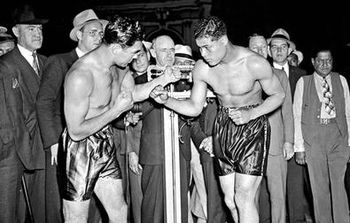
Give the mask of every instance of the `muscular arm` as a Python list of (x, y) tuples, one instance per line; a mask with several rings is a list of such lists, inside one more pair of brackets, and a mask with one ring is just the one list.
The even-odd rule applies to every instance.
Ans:
[(179, 100), (172, 98), (168, 98), (165, 104), (167, 107), (181, 114), (194, 117), (199, 115), (203, 108), (206, 97), (207, 89), (207, 83), (203, 79), (203, 75), (208, 72), (208, 68), (201, 59), (195, 63), (196, 64), (192, 73), (193, 81), (193, 86), (191, 90), (191, 95), (189, 99), (185, 100)]
[(284, 91), (276, 75), (273, 74), (272, 69), (268, 61), (261, 57), (253, 56), (247, 63), (247, 68), (249, 72), (253, 75), (260, 84), (263, 90), (268, 96), (263, 102), (263, 103), (251, 110), (251, 119), (254, 119), (260, 116), (268, 113), (274, 110), (280, 106), (283, 102), (285, 95)]
[(132, 94), (134, 102), (137, 102), (142, 101), (148, 98), (150, 93), (154, 88), (155, 87), (159, 85), (163, 86), (163, 87), (170, 83), (175, 82), (179, 79), (180, 75), (181, 75), (179, 71), (176, 71), (172, 72), (170, 68), (169, 70), (164, 72), (164, 75), (161, 76), (145, 83), (136, 85), (132, 76), (132, 72), (130, 71), (126, 74), (123, 80), (123, 87), (126, 89), (132, 89)]
[(93, 75), (87, 71), (72, 70), (74, 71), (68, 73), (65, 82), (64, 91), (65, 95), (64, 100), (64, 108), (68, 131), (70, 136), (74, 140), (81, 140), (95, 133), (123, 113), (125, 111), (119, 107), (106, 107), (105, 110), (98, 115), (91, 118), (87, 118), (88, 113), (90, 104), (90, 96), (92, 93), (94, 85)]

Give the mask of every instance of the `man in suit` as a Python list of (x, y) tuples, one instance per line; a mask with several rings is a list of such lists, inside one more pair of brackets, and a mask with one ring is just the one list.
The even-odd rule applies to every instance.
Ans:
[[(7, 191), (2, 191), (1, 196), (7, 193), (11, 200), (1, 200), (7, 202), (4, 206), (8, 206), (4, 212), (8, 214), (0, 222), (12, 222), (15, 218), (9, 219), (8, 217), (13, 216), (15, 210), (19, 222), (25, 222), (26, 213), (26, 205), (24, 201), (24, 197), (18, 195), (20, 182), (19, 180), (23, 175), (26, 182), (28, 191), (28, 195), (31, 201), (34, 220), (38, 223), (45, 222), (45, 207), (44, 192), (45, 174), (44, 170), (45, 166), (44, 153), (37, 120), (37, 116), (35, 107), (36, 97), (39, 87), (42, 72), (40, 72), (46, 59), (46, 57), (37, 53), (37, 50), (41, 48), (43, 39), (42, 26), (47, 20), (36, 18), (29, 6), (25, 6), (16, 17), (15, 23), (12, 30), (17, 40), (17, 45), (13, 50), (1, 57), (1, 62), (0, 73), (4, 76), (13, 77), (13, 88), (21, 99), (16, 101), (21, 104), (9, 106), (21, 107), (22, 111), (18, 111), (12, 115), (22, 117), (25, 125), (24, 130), (29, 133), (29, 138), (25, 137), (19, 140), (11, 141), (19, 146), (14, 154), (14, 151), (1, 152), (6, 157), (2, 157), (1, 166), (4, 170), (10, 166), (15, 168), (1, 174), (2, 178), (1, 183), (6, 185)], [(14, 209), (14, 202), (17, 202), (17, 210)], [(16, 123), (16, 120), (11, 120), (11, 113), (10, 115), (11, 123)], [(22, 114), (15, 114), (18, 112), (22, 112)]]
[[(266, 222), (279, 223), (286, 223), (286, 190), (287, 168), (287, 160), (293, 157), (294, 153), (293, 142), (294, 144), (294, 131), (292, 107), (292, 101), (290, 87), (288, 79), (284, 71), (274, 68), (273, 71), (278, 78), (285, 92), (285, 97), (284, 101), (280, 107), (268, 115), (269, 122), (271, 127), (271, 134), (270, 147), (268, 157), (266, 176), (267, 186), (269, 192), (271, 204), (271, 210), (267, 209), (270, 205), (265, 205), (266, 201), (262, 199), (267, 196), (260, 196), (260, 213), (262, 214), (271, 212), (271, 218)], [(264, 36), (257, 34), (253, 34), (249, 39), (249, 47), (252, 51), (256, 52), (266, 58), (268, 55), (268, 47), (267, 42)], [(267, 192), (265, 187), (261, 187), (261, 195)], [(261, 218), (261, 222), (265, 219)]]
[(350, 155), (350, 132), (349, 128), (350, 122), (350, 98), (349, 87), (345, 77), (333, 71), (333, 60), (331, 49), (326, 45), (316, 46), (311, 55), (311, 59), (314, 70), (313, 74), (301, 78), (297, 82), (293, 105), (295, 126), (295, 139), (296, 163), (303, 165), (306, 163), (309, 171), (309, 176), (313, 198), (313, 202), (315, 217), (315, 222), (324, 223), (334, 222), (335, 223), (345, 223), (350, 222), (349, 213), (349, 209), (344, 182), (344, 177), (347, 165)]
[[(163, 223), (165, 220), (165, 195), (164, 166), (164, 149), (165, 151), (164, 140), (163, 115), (164, 107), (155, 103), (151, 98), (142, 104), (142, 110), (143, 116), (142, 121), (143, 125), (141, 133), (141, 137), (139, 157), (139, 161), (143, 168), (141, 183), (142, 186), (143, 198), (141, 209), (141, 220), (145, 222)], [(188, 132), (180, 132), (184, 143), (179, 143), (180, 147), (181, 199), (181, 222), (187, 223), (188, 219), (188, 198), (187, 194), (189, 186), (190, 169), (189, 167), (191, 155), (189, 140), (189, 129), (185, 126), (183, 130)], [(151, 54), (156, 59), (156, 65), (160, 68), (166, 68), (164, 73), (171, 71), (170, 67), (174, 66), (175, 58), (175, 45), (172, 39), (168, 36), (163, 35), (155, 38), (152, 43)], [(136, 77), (136, 82), (143, 77), (143, 76)], [(183, 123), (179, 122), (179, 128)]]
[(103, 30), (108, 21), (98, 19), (95, 13), (92, 9), (87, 9), (76, 15), (73, 21), (74, 26), (69, 35), (71, 39), (77, 43), (77, 47), (69, 52), (50, 56), (43, 68), (41, 83), (39, 92), (37, 98), (36, 106), (38, 115), (39, 126), (41, 131), (43, 143), (45, 149), (46, 171), (46, 182), (45, 186), (46, 196), (46, 222), (63, 222), (61, 198), (59, 194), (59, 187), (57, 175), (57, 165), (58, 161), (57, 156), (59, 148), (62, 148), (59, 143), (61, 134), (65, 125), (62, 102), (63, 104), (63, 81), (67, 71), (78, 58), (100, 45), (103, 35)]
[[(310, 213), (309, 205), (304, 191), (305, 183), (306, 171), (305, 167), (297, 164), (294, 159), (290, 159), (288, 163), (287, 170), (287, 193), (288, 213), (289, 221), (290, 223), (301, 222), (305, 222), (305, 215)], [(302, 76), (306, 75), (306, 71), (294, 66), (289, 65), (287, 58), (290, 53), (295, 49), (295, 45), (292, 41), (291, 43), (289, 35), (284, 29), (280, 28), (274, 32), (268, 40), (269, 48), (270, 48), (269, 53), (273, 60), (273, 67), (277, 69), (284, 70), (288, 77), (290, 85), (292, 97), (293, 98), (294, 93), (297, 80)]]
[[(133, 119), (128, 128), (127, 135), (127, 150), (128, 168), (130, 184), (130, 192), (131, 204), (133, 219), (133, 223), (141, 223), (141, 207), (143, 195), (142, 192), (141, 185), (142, 167), (139, 163), (140, 140), (141, 136), (142, 125), (142, 121), (134, 122), (137, 121), (133, 118), (137, 118), (143, 113), (139, 112), (139, 105), (142, 103), (138, 103), (135, 107), (134, 113), (130, 113), (127, 115)], [(151, 46), (150, 42), (143, 41), (143, 46), (138, 56), (134, 59), (130, 65), (134, 78), (139, 77), (146, 78), (143, 82), (140, 78), (137, 80), (143, 83), (147, 82), (147, 75), (147, 69), (150, 64), (150, 54), (149, 49)]]

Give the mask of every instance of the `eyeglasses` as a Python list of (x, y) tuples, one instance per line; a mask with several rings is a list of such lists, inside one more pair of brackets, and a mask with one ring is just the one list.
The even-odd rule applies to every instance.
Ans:
[(87, 32), (86, 32), (90, 37), (94, 37), (98, 36), (102, 38), (104, 37), (104, 32), (102, 31), (95, 30), (91, 30)]

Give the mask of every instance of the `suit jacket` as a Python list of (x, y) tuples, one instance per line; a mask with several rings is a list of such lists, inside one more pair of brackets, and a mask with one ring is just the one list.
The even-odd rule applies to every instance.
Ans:
[[(45, 166), (45, 155), (43, 149), (40, 133), (37, 120), (37, 116), (35, 106), (37, 92), (39, 91), (40, 78), (28, 62), (21, 54), (16, 46), (12, 51), (1, 57), (1, 63), (0, 72), (2, 76), (6, 76), (3, 82), (5, 90), (12, 81), (12, 88), (15, 87), (7, 96), (10, 110), (10, 121), (13, 124), (17, 122), (16, 118), (23, 119), (18, 121), (20, 125), (23, 120), (25, 127), (24, 131), (21, 126), (17, 129), (23, 133), (18, 132), (14, 135), (23, 135), (24, 137), (13, 138), (18, 146), (17, 151), (19, 157), (24, 165), (26, 169), (43, 169)], [(42, 55), (38, 54), (39, 67), (43, 67), (46, 57)], [(27, 137), (26, 132), (28, 132), (29, 137)], [(16, 86), (18, 81), (18, 90)], [(12, 103), (21, 103), (16, 105)], [(8, 80), (9, 77), (12, 80)]]
[(273, 68), (273, 72), (278, 78), (280, 82), (285, 93), (285, 97), (284, 101), (281, 106), (272, 112), (268, 114), (268, 118), (271, 128), (271, 136), (269, 154), (272, 155), (283, 155), (283, 146), (284, 142), (289, 142), (293, 144), (294, 142), (294, 126), (293, 119), (292, 100), (291, 91), (288, 78), (285, 72), (281, 70)]
[[(200, 145), (203, 140), (209, 136), (213, 136), (213, 131), (215, 119), (217, 113), (218, 103), (216, 99), (210, 99), (207, 106), (205, 107), (200, 115), (191, 125), (191, 138), (197, 149)], [(200, 159), (202, 163), (205, 162), (211, 161), (212, 159), (208, 153), (202, 150), (199, 150), (200, 154)]]
[(300, 77), (307, 75), (307, 72), (304, 70), (298, 67), (293, 66), (289, 65), (289, 80), (291, 89), (292, 99), (294, 98), (294, 94), (296, 86), (296, 84)]
[(62, 132), (65, 126), (65, 122), (63, 108), (63, 85), (66, 73), (73, 63), (78, 59), (78, 56), (75, 49), (71, 51), (66, 53), (54, 55), (49, 57), (42, 70), (43, 70), (42, 75), (40, 87), (37, 97), (36, 107), (38, 115), (38, 119), (43, 141), (44, 148), (48, 148), (52, 145), (58, 143)]

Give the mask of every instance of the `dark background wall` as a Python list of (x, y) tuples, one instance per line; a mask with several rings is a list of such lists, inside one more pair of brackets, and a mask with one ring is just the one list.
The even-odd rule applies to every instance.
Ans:
[[(228, 27), (229, 36), (234, 44), (246, 46), (248, 41), (247, 37), (253, 33), (257, 32), (269, 37), (274, 30), (281, 27), (286, 29), (297, 46), (304, 54), (304, 60), (301, 66), (311, 71), (310, 54), (310, 50), (313, 44), (326, 41), (333, 47), (335, 62), (335, 69), (343, 73), (347, 76), (350, 75), (350, 47), (346, 45), (350, 42), (350, 14), (345, 6), (346, 1), (331, 1), (325, 2), (321, 1), (293, 0), (212, 0), (212, 15), (216, 15), (222, 18), (226, 23)], [(67, 51), (73, 48), (76, 44), (69, 39), (68, 34), (72, 26), (72, 20), (77, 13), (88, 8), (96, 9), (98, 5), (105, 4), (118, 4), (146, 2), (166, 2), (161, 0), (142, 1), (138, 0), (59, 0), (55, 1), (51, 0), (14, 0), (16, 1), (7, 2), (7, 6), (1, 6), (0, 25), (4, 25), (9, 28), (11, 27), (11, 13), (13, 9), (24, 3), (28, 3), (32, 5), (38, 18), (50, 18), (49, 22), (44, 28), (44, 43), (41, 52), (46, 55)], [(100, 19), (105, 17), (96, 10), (95, 10)]]

